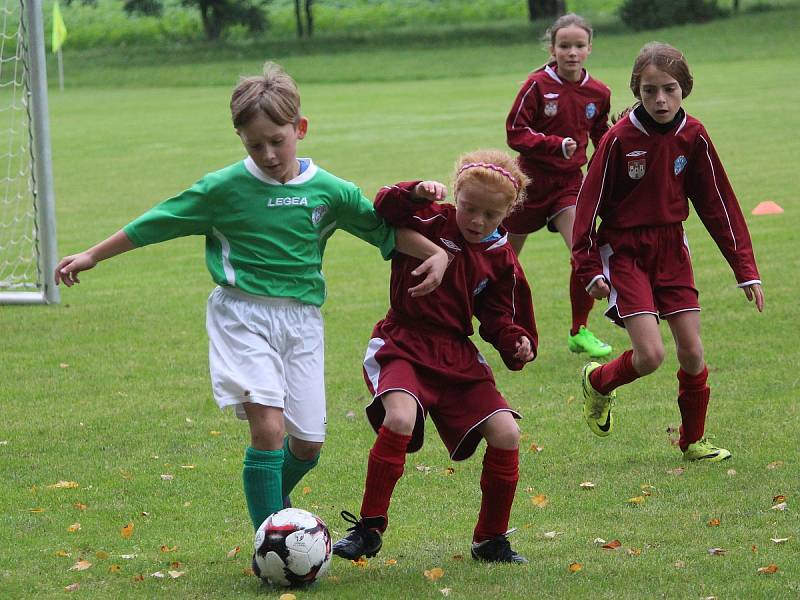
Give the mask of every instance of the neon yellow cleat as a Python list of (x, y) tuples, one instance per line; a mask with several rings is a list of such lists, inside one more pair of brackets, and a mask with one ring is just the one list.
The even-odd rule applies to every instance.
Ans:
[(568, 346), (570, 351), (576, 353), (585, 352), (592, 358), (601, 358), (609, 355), (612, 351), (612, 347), (598, 339), (592, 332), (582, 325), (577, 334), (568, 336)]
[(703, 438), (689, 445), (683, 453), (683, 459), (689, 461), (718, 462), (727, 459), (731, 457), (731, 453), (728, 449), (720, 448), (715, 446), (705, 438)]
[(612, 391), (609, 395), (604, 395), (596, 391), (592, 386), (589, 380), (589, 374), (602, 365), (598, 363), (592, 362), (584, 366), (582, 373), (582, 385), (584, 398), (583, 413), (585, 419), (591, 431), (596, 435), (601, 437), (605, 437), (611, 434), (613, 430), (613, 418), (611, 410), (612, 405), (616, 397), (616, 391)]

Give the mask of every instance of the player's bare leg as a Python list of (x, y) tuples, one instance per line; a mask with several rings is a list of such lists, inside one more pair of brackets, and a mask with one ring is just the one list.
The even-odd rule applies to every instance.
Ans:
[(516, 255), (519, 256), (521, 252), (526, 240), (528, 236), (527, 234), (516, 234), (508, 233), (508, 239), (510, 244)]

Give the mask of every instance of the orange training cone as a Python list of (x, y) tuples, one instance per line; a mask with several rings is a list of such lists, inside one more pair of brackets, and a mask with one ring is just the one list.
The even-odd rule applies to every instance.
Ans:
[(757, 215), (780, 214), (784, 212), (784, 209), (774, 201), (763, 201), (758, 204), (752, 211), (752, 215)]

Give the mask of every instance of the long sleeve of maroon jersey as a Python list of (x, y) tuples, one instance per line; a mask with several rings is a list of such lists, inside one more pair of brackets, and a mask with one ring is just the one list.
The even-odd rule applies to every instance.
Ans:
[(545, 154), (562, 156), (562, 137), (554, 135), (546, 135), (532, 128), (536, 119), (538, 108), (538, 101), (535, 88), (536, 82), (529, 79), (520, 90), (508, 115), (506, 122), (507, 142), (508, 146), (522, 154), (528, 154), (534, 152), (541, 152)]
[(748, 228), (737, 199), (716, 151), (704, 127), (698, 136), (694, 154), (689, 163), (693, 167), (687, 175), (687, 192), (700, 218), (720, 249), (733, 271), (738, 283), (753, 282), (760, 281)]
[(410, 227), (412, 223), (412, 217), (420, 210), (430, 206), (430, 201), (414, 199), (413, 192), (419, 181), (411, 181), (409, 182), (402, 182), (389, 186), (385, 186), (379, 190), (374, 203), (376, 213), (394, 227)]
[(496, 348), (505, 364), (511, 370), (521, 370), (526, 363), (514, 357), (517, 350), (516, 345), (522, 335), (530, 340), (532, 352), (536, 357), (538, 345), (538, 338), (530, 289), (523, 272), (515, 259), (495, 281), (491, 281), (483, 291), (477, 296), (475, 304), (475, 314), (480, 322), (479, 335)]
[(604, 200), (608, 196), (615, 165), (613, 148), (615, 139), (610, 139), (606, 136), (601, 141), (592, 159), (577, 199), (575, 219), (573, 227), (572, 254), (576, 267), (576, 275), (585, 287), (604, 274), (597, 240), (596, 221)]

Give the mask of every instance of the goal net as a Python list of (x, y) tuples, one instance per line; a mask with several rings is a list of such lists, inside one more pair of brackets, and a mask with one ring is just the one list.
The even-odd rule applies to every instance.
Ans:
[(45, 62), (41, 0), (0, 0), (0, 304), (51, 303), (58, 302), (58, 291), (52, 280), (55, 266), (55, 235)]

